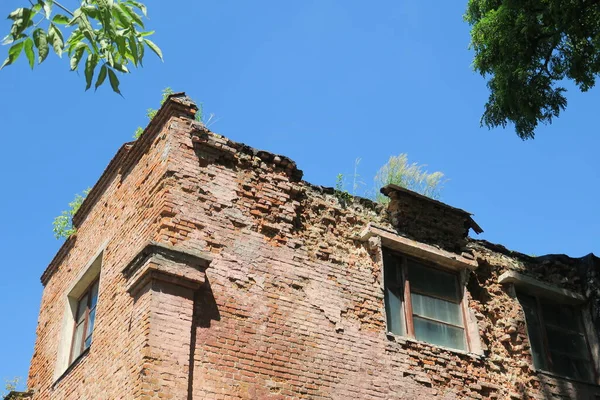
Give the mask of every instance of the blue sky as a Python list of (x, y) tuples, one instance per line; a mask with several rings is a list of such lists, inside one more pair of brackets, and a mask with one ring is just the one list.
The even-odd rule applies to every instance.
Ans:
[[(207, 0), (195, 2), (149, 0), (149, 28), (157, 30), (155, 41), (163, 48), (165, 63), (147, 55), (145, 68), (121, 79), (124, 98), (114, 95), (106, 85), (97, 92), (84, 92), (84, 78), (68, 71), (68, 62), (51, 55), (44, 65), (31, 72), (23, 59), (0, 72), (0, 113), (4, 152), (0, 160), (2, 222), (0, 243), (2, 275), (0, 282), (0, 379), (17, 375), (26, 377), (34, 343), (37, 317), (42, 288), (39, 277), (62, 243), (53, 238), (51, 222), (77, 193), (94, 184), (120, 145), (130, 140), (136, 127), (146, 123), (145, 109), (158, 106), (161, 91), (166, 85), (189, 94), (217, 117), (211, 129), (239, 142), (292, 157), (305, 172), (306, 181), (333, 187), (337, 173), (352, 173), (356, 157), (362, 158), (358, 171), (369, 190), (376, 171), (392, 155), (407, 152), (411, 161), (427, 164), (430, 171), (442, 170), (448, 178), (441, 200), (471, 212), (485, 231), (480, 237), (529, 254), (564, 253), (577, 257), (592, 252), (600, 255), (600, 216), (596, 209), (600, 178), (598, 119), (599, 89), (583, 94), (570, 89), (568, 110), (551, 126), (539, 128), (535, 141), (522, 142), (510, 128), (489, 131), (478, 124), (488, 93), (483, 79), (472, 71), (468, 27), (461, 19), (467, 0), (432, 4), (412, 0), (367, 2), (346, 0), (262, 1)], [(7, 14), (27, 0), (3, 0), (0, 13)], [(1, 19), (0, 32), (8, 32), (9, 22)], [(76, 0), (65, 0), (66, 5), (76, 5)]]

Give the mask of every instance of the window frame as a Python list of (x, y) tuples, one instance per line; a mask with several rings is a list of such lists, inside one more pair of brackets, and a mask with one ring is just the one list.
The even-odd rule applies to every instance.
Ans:
[[(569, 304), (554, 300), (548, 298), (535, 293), (528, 293), (527, 290), (519, 289), (516, 292), (519, 304), (524, 313), (527, 338), (529, 343), (529, 351), (531, 355), (531, 361), (533, 366), (536, 370), (566, 379), (596, 384), (599, 379), (599, 372), (594, 357), (584, 319), (584, 311), (581, 304)], [(547, 324), (544, 319), (541, 299), (545, 299), (547, 303), (572, 307), (577, 314), (578, 325), (577, 330), (571, 330), (549, 324), (552, 328), (558, 328), (565, 331), (582, 335), (584, 339), (588, 357), (586, 360), (592, 369), (592, 379), (588, 380), (576, 378), (555, 372), (554, 362), (552, 358), (548, 342)], [(523, 295), (535, 300), (535, 316), (540, 327), (541, 341), (540, 345), (543, 351), (544, 361), (546, 364), (546, 368), (535, 366), (529, 323), (523, 307), (522, 300)], [(568, 357), (580, 360), (585, 360), (580, 357)]]
[[(71, 343), (69, 351), (69, 359), (68, 364), (70, 365), (75, 361), (91, 347), (91, 343), (86, 348), (85, 343), (89, 337), (93, 337), (93, 331), (95, 324), (95, 317), (94, 320), (94, 325), (89, 335), (87, 335), (88, 326), (90, 321), (90, 314), (92, 311), (97, 309), (98, 296), (99, 292), (99, 277), (96, 277), (84, 290), (77, 300), (77, 306), (75, 310), (73, 329), (71, 337)], [(80, 349), (78, 351), (76, 356), (74, 352), (76, 340), (77, 328), (83, 323), (83, 331), (81, 339)], [(82, 322), (78, 323), (77, 319), (82, 303), (82, 299), (87, 296), (87, 301), (85, 313)], [(96, 293), (96, 302), (92, 309), (91, 304), (92, 298), (91, 294), (95, 285), (97, 286)]]
[[(464, 293), (464, 286), (460, 271), (442, 266), (432, 261), (416, 258), (386, 247), (382, 248), (383, 258), (384, 277), (383, 281), (385, 309), (387, 314), (388, 290), (394, 292), (402, 301), (400, 312), (405, 331), (404, 337), (426, 343), (432, 346), (440, 347), (460, 352), (470, 352), (472, 347), (469, 332), (467, 313), (466, 297)], [(433, 294), (411, 289), (410, 277), (408, 273), (408, 266), (409, 260), (414, 262), (422, 267), (439, 271), (453, 276), (455, 289), (458, 300)], [(415, 316), (424, 320), (456, 328), (462, 329), (464, 336), (464, 349), (449, 347), (427, 342), (417, 339), (415, 335), (414, 320)], [(412, 293), (454, 303), (458, 305), (461, 319), (461, 325), (457, 325), (444, 321), (428, 317), (415, 314), (412, 305)], [(394, 282), (390, 284), (386, 278), (385, 272), (386, 268), (385, 261), (387, 257), (394, 257), (395, 263), (396, 275), (400, 269), (400, 284)], [(386, 315), (386, 330), (390, 333), (390, 325), (389, 318), (391, 317)]]

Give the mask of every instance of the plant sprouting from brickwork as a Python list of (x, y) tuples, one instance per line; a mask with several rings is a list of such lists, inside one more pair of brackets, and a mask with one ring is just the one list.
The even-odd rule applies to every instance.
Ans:
[(16, 377), (12, 379), (5, 379), (4, 392), (0, 392), (0, 398), (4, 398), (6, 396), (10, 393), (17, 390), (17, 386), (18, 387), (21, 380), (21, 378), (17, 377)]
[(91, 188), (85, 189), (82, 194), (77, 194), (72, 202), (69, 203), (69, 209), (62, 211), (61, 215), (57, 216), (54, 220), (53, 225), (53, 231), (56, 239), (60, 239), (62, 238), (67, 239), (71, 236), (76, 233), (76, 229), (73, 225), (72, 221), (73, 217), (77, 212), (90, 191)]
[[(443, 172), (437, 172), (429, 173), (424, 169), (426, 165), (420, 165), (416, 163), (409, 164), (407, 154), (404, 153), (397, 156), (392, 156), (385, 165), (383, 165), (377, 173), (374, 179), (374, 188), (362, 191), (361, 195), (383, 204), (387, 203), (389, 199), (380, 193), (380, 189), (389, 184), (394, 184), (421, 194), (434, 199), (439, 199), (443, 183), (445, 182)], [(341, 174), (337, 174), (334, 192), (335, 195), (341, 203), (346, 203), (350, 201), (353, 196), (359, 195), (360, 188), (366, 185), (358, 172), (358, 168), (362, 158), (356, 158), (353, 173), (349, 175)], [(352, 191), (351, 194), (346, 188), (347, 181), (351, 181)]]
[(397, 156), (392, 156), (385, 165), (382, 166), (375, 176), (376, 196), (376, 201), (386, 203), (390, 200), (385, 196), (379, 193), (379, 189), (389, 184), (394, 184), (421, 194), (434, 199), (439, 199), (443, 183), (445, 182), (443, 173), (438, 171), (430, 173), (425, 170), (426, 165), (420, 165), (417, 163), (409, 163), (407, 154), (403, 153)]
[(346, 189), (345, 191), (345, 179), (344, 175), (342, 173), (338, 174), (336, 178), (336, 182), (334, 191), (334, 195), (337, 197), (340, 202), (345, 204), (347, 201), (351, 200), (352, 196)]
[[(162, 98), (160, 102), (161, 107), (165, 103), (169, 96), (173, 94), (173, 90), (169, 87), (162, 90)], [(203, 109), (202, 104), (198, 104), (198, 110), (195, 116), (195, 120), (199, 122), (204, 122), (203, 117)], [(146, 115), (150, 122), (157, 114), (158, 110), (151, 108), (147, 110)], [(143, 134), (144, 130), (142, 127), (138, 127), (134, 133), (133, 138), (136, 140)]]

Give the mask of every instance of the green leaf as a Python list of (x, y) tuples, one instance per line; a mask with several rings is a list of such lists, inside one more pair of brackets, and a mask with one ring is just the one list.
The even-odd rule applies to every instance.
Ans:
[(3, 62), (2, 66), (0, 66), (0, 70), (4, 68), (6, 66), (10, 65), (16, 61), (21, 53), (22, 50), (24, 46), (24, 42), (22, 41), (13, 45), (9, 50), (8, 54), (8, 58)]
[(91, 27), (84, 26), (82, 23), (80, 26), (82, 32), (84, 36), (90, 43), (96, 52), (100, 52), (99, 51), (97, 47), (97, 43), (96, 36), (91, 28)]
[(139, 46), (138, 47), (138, 60), (139, 64), (143, 66), (143, 59), (145, 52), (143, 44)]
[(147, 31), (145, 32), (140, 32), (139, 35), (143, 37), (152, 35), (156, 32), (154, 31)]
[(104, 82), (106, 78), (108, 69), (105, 63), (101, 68), (95, 86), (95, 90), (97, 90), (99, 86), (101, 86)]
[(6, 45), (10, 44), (14, 42), (12, 35), (8, 34), (10, 35), (5, 36), (0, 44), (2, 45)]
[(121, 35), (119, 35), (115, 37), (115, 41), (117, 45), (117, 49), (122, 58), (126, 58), (127, 52), (126, 38)]
[(75, 29), (71, 34), (69, 38), (66, 43), (68, 48), (69, 56), (72, 52), (79, 43), (83, 41), (84, 37), (84, 36), (80, 29)]
[(130, 20), (127, 14), (121, 7), (117, 6), (116, 6), (112, 8), (112, 12), (115, 19), (119, 22), (121, 26), (125, 28), (129, 27), (130, 23)]
[(122, 4), (119, 4), (120, 8), (137, 24), (144, 29), (144, 25), (141, 17), (136, 13), (135, 12), (132, 7), (127, 6), (121, 3)]
[(112, 16), (110, 9), (110, 7), (106, 6), (102, 6), (100, 9), (100, 14), (98, 18), (108, 36), (115, 36), (116, 26), (115, 21)]
[(112, 52), (108, 52), (107, 54), (106, 52), (106, 62), (107, 62), (109, 66), (113, 67), (114, 65), (114, 57)]
[(121, 93), (119, 89), (119, 83), (120, 85), (118, 78), (112, 69), (108, 69), (108, 74), (110, 83), (113, 90), (115, 92), (121, 95)]
[(25, 17), (31, 14), (31, 10), (26, 8), (18, 8), (9, 14), (7, 18), (12, 20), (14, 21), (18, 19), (25, 19)]
[(8, 17), (14, 21), (11, 27), (11, 34), (13, 38), (17, 38), (26, 28), (32, 25), (31, 16), (32, 18), (32, 10), (27, 8), (19, 8), (11, 13)]
[(58, 14), (54, 16), (52, 20), (53, 23), (58, 24), (64, 25), (68, 24), (70, 20), (69, 17), (68, 17), (64, 15)]
[(139, 2), (131, 0), (130, 0), (126, 2), (138, 8), (143, 14), (143, 15), (147, 17), (147, 9), (145, 5)]
[(34, 43), (32, 39), (31, 38), (27, 38), (23, 43), (24, 43), (24, 51), (30, 65), (31, 69), (33, 69), (35, 64), (35, 54), (33, 49), (34, 45)]
[(72, 17), (67, 24), (67, 26), (71, 26), (75, 25), (79, 23), (78, 21), (82, 16), (83, 13), (82, 13), (81, 9), (76, 9), (74, 12)]
[(129, 73), (129, 71), (126, 66), (120, 63), (114, 63), (114, 69), (121, 72), (125, 73)]
[(134, 64), (137, 66), (139, 58), (138, 46), (137, 45), (137, 39), (134, 34), (135, 33), (131, 32), (129, 38), (128, 38), (132, 56), (134, 60)]
[(98, 18), (98, 10), (96, 7), (92, 6), (85, 6), (81, 7), (81, 9), (84, 14), (91, 18), (96, 19)]
[(86, 89), (84, 90), (88, 90), (91, 87), (94, 73), (96, 67), (98, 62), (98, 58), (97, 54), (90, 54), (87, 59), (86, 62), (85, 69), (86, 85)]
[(164, 61), (163, 59), (162, 52), (158, 46), (150, 40), (145, 38), (144, 37), (144, 41), (157, 55), (163, 61)]
[(46, 19), (50, 19), (52, 8), (52, 1), (47, 1), (49, 0), (42, 2), (44, 3), (43, 6), (45, 14)]
[(48, 39), (51, 43), (53, 47), (56, 54), (60, 57), (62, 57), (62, 54), (64, 45), (64, 41), (62, 33), (55, 25), (51, 23), (48, 32)]
[(49, 53), (49, 49), (48, 44), (46, 32), (42, 28), (37, 28), (33, 33), (33, 37), (34, 43), (38, 51), (38, 63), (41, 64), (46, 58)]
[(85, 51), (88, 47), (86, 43), (81, 42), (77, 44), (74, 49), (74, 53), (70, 60), (70, 65), (71, 71), (78, 69), (79, 64), (82, 57)]

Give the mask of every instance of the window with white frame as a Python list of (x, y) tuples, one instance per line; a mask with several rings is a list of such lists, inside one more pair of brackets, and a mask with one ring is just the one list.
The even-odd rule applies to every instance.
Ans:
[(58, 345), (57, 357), (54, 375), (54, 380), (59, 379), (67, 370), (74, 363), (91, 347), (96, 319), (100, 285), (100, 275), (102, 263), (102, 251), (100, 251), (81, 271), (65, 294), (64, 299), (65, 308)]
[(468, 351), (469, 349), (463, 304), (463, 291), (460, 284), (459, 273), (455, 271), (445, 269), (435, 264), (416, 260), (401, 254), (384, 249), (384, 270), (385, 302), (388, 330), (394, 334), (407, 337), (437, 345), (454, 349)]
[(77, 310), (75, 316), (75, 325), (74, 329), (70, 355), (70, 362), (72, 362), (91, 346), (94, 325), (96, 312), (96, 306), (98, 294), (99, 281), (97, 278), (87, 289), (83, 295), (79, 299), (77, 303)]

